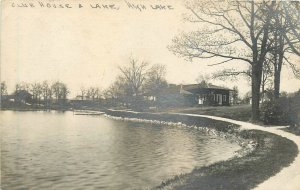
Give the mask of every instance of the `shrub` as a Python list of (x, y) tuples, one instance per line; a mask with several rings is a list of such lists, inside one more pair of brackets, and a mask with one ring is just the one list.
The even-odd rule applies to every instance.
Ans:
[(298, 124), (299, 123), (298, 118), (299, 107), (298, 106), (296, 102), (297, 102), (298, 97), (286, 98), (288, 97), (281, 97), (281, 98), (274, 100), (264, 102), (261, 107), (261, 114), (262, 118), (261, 118), (264, 123), (264, 124), (283, 125), (289, 125), (294, 126)]

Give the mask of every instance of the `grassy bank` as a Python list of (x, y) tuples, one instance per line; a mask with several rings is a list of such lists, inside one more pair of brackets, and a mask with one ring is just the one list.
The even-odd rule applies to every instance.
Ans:
[(112, 116), (127, 118), (138, 118), (148, 120), (156, 120), (169, 122), (180, 123), (178, 122), (183, 123), (190, 126), (196, 125), (197, 126), (203, 126), (218, 130), (218, 131), (230, 133), (235, 133), (236, 129), (240, 129), (238, 125), (227, 122), (220, 121), (214, 120), (207, 118), (203, 118), (199, 119), (199, 117), (193, 116), (189, 116), (165, 113), (146, 113), (140, 112), (120, 111), (104, 110), (105, 113)]
[(171, 108), (162, 110), (158, 110), (161, 112), (170, 113), (174, 112), (187, 113), (193, 114), (208, 115), (217, 116), (232, 119), (243, 121), (248, 121), (250, 120), (251, 112), (251, 105), (238, 105), (236, 106), (225, 106), (205, 107), (197, 107), (177, 108)]
[(290, 127), (282, 129), (283, 130), (294, 134), (298, 136), (300, 136), (300, 128), (298, 127)]
[(250, 189), (277, 173), (283, 168), (291, 164), (298, 153), (297, 145), (288, 139), (266, 132), (254, 130), (238, 131), (239, 126), (231, 123), (204, 118), (189, 116), (177, 115), (165, 113), (156, 114), (150, 113), (138, 113), (106, 110), (107, 114), (114, 116), (128, 118), (138, 118), (150, 120), (158, 120), (170, 122), (181, 122), (190, 125), (204, 126), (215, 129), (219, 131), (235, 134), (244, 139), (251, 139), (257, 142), (258, 145), (254, 151), (243, 157), (236, 157), (230, 160), (216, 163), (206, 167), (198, 168), (194, 169), (191, 173), (179, 175), (162, 183), (155, 189), (202, 189), (206, 190), (229, 189)]

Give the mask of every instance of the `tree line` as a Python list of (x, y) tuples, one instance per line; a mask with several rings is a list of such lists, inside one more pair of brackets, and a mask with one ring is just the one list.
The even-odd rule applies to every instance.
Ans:
[[(166, 73), (166, 69), (164, 65), (157, 64), (151, 66), (148, 62), (140, 61), (131, 57), (128, 63), (118, 67), (119, 73), (116, 79), (107, 89), (103, 90), (99, 87), (92, 86), (90, 87), (81, 87), (76, 97), (77, 100), (83, 100), (100, 101), (105, 99), (114, 105), (135, 106), (139, 105), (144, 101), (143, 97), (144, 93), (149, 92), (154, 93), (159, 91), (159, 89), (167, 86), (167, 82), (165, 78)], [(15, 85), (15, 88), (13, 94), (17, 94), (18, 92), (25, 91), (31, 94), (33, 103), (46, 104), (61, 102), (66, 102), (67, 98), (70, 93), (70, 90), (66, 84), (60, 81), (52, 82), (44, 81), (42, 82), (37, 82), (31, 83), (21, 82)], [(1, 82), (1, 96), (7, 95), (7, 86), (5, 82)]]
[[(66, 101), (69, 93), (70, 93), (70, 91), (65, 83), (58, 81), (51, 83), (51, 85), (48, 81), (45, 81), (41, 82), (35, 82), (33, 83), (21, 82), (15, 85), (15, 88), (13, 93), (14, 95), (19, 93), (23, 91), (25, 91), (31, 94), (32, 94), (32, 101), (35, 103), (47, 103), (55, 101), (55, 102), (62, 101)], [(3, 82), (5, 81), (1, 82), (1, 96), (6, 95), (7, 95), (7, 86), (5, 82)]]

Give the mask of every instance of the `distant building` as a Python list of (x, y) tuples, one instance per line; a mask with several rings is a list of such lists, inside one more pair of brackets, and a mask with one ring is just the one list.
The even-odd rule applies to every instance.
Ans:
[(30, 103), (32, 102), (32, 99), (33, 95), (25, 90), (20, 90), (16, 91), (12, 96), (11, 94), (11, 98), (13, 98), (15, 102)]
[(1, 101), (10, 101), (8, 100), (14, 101), (14, 96), (10, 95), (2, 95), (1, 97)]
[(1, 98), (1, 105), (4, 106), (13, 106), (22, 104), (31, 105), (33, 102), (33, 96), (28, 91), (24, 90), (19, 90), (14, 93), (10, 95), (3, 95)]
[(210, 84), (203, 85), (199, 84), (191, 84), (187, 85), (169, 85), (169, 87), (161, 89), (155, 92), (150, 92), (143, 94), (147, 99), (162, 105), (167, 106), (193, 106), (197, 105), (212, 106), (229, 106), (231, 98), (230, 98), (232, 90), (228, 88), (217, 86)]

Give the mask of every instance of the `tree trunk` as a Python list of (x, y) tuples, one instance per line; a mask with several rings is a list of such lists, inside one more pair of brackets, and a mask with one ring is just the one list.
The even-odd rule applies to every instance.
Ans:
[(283, 62), (284, 54), (284, 49), (283, 51), (284, 45), (284, 40), (282, 36), (281, 35), (280, 42), (279, 40), (280, 44), (278, 51), (277, 50), (278, 55), (278, 59), (276, 65), (274, 65), (275, 69), (274, 70), (274, 98), (277, 99), (279, 98), (280, 94), (280, 86), (281, 70)]
[(274, 98), (277, 99), (279, 98), (280, 94), (280, 76), (281, 74), (279, 70), (277, 69), (275, 69), (274, 76)]
[(261, 85), (261, 96), (262, 104), (264, 102), (265, 92), (265, 84), (264, 80), (266, 79), (263, 79), (263, 81)]
[(283, 53), (284, 55), (282, 48), (283, 50), (283, 46), (281, 46), (279, 51), (278, 55), (274, 55), (279, 57), (278, 58), (277, 60), (275, 59), (276, 62), (274, 62), (274, 99), (278, 99), (280, 95), (280, 86), (281, 70), (283, 62)]
[[(282, 16), (279, 18), (277, 14), (276, 19), (276, 26), (277, 30), (275, 32), (275, 48), (276, 46), (275, 52), (274, 75), (274, 99), (278, 99), (280, 95), (280, 84), (281, 70), (283, 62), (284, 54), (284, 38), (283, 33), (286, 33), (285, 29), (283, 25)], [(278, 55), (278, 60), (277, 58)], [(279, 35), (278, 33), (279, 31)]]
[(260, 92), (261, 83), (262, 69), (262, 63), (258, 63), (260, 62), (256, 63), (253, 63), (252, 68), (252, 121), (256, 122), (259, 121), (260, 115), (259, 110)]

